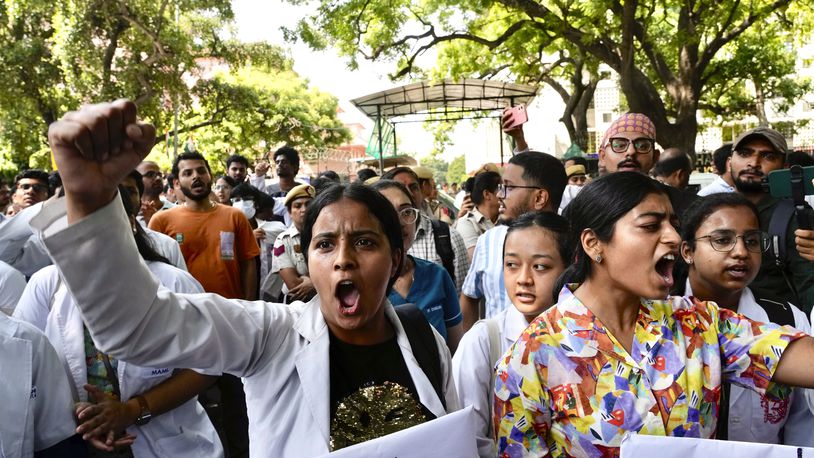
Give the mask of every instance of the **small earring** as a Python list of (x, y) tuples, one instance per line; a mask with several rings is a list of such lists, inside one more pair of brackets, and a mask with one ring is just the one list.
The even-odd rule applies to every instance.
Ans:
[(693, 263), (693, 259), (688, 259), (687, 262), (687, 264), (692, 265)]
[(600, 255), (596, 255), (595, 260), (597, 263), (601, 263), (602, 261), (602, 256)]

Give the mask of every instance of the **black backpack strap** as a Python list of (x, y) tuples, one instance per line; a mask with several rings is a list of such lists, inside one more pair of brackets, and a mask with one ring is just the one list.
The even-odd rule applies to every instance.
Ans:
[(449, 226), (445, 223), (443, 221), (432, 219), (431, 222), (433, 230), (433, 234), (437, 253), (441, 259), (444, 267), (450, 275), (455, 284), (455, 269), (454, 262), (455, 256), (452, 245)]
[(394, 308), (404, 329), (417, 362), (431, 383), (443, 406), (446, 411), (446, 402), (443, 389), (441, 363), (435, 337), (430, 325), (421, 311), (413, 304), (402, 304)]
[(791, 306), (788, 302), (781, 298), (753, 289), (752, 291), (756, 302), (767, 314), (770, 322), (782, 325), (795, 326), (795, 317)]
[[(779, 201), (771, 217), (769, 225), (770, 245), (770, 253), (773, 255), (776, 267), (780, 270), (786, 284), (793, 296), (794, 301), (799, 303), (799, 295), (797, 289), (791, 279), (791, 275), (788, 271), (788, 254), (786, 248), (786, 235), (791, 218), (796, 213), (796, 206), (793, 200), (786, 198)], [(806, 210), (805, 206), (801, 206), (801, 212)]]
[(794, 202), (790, 199), (786, 198), (779, 201), (771, 217), (769, 225), (770, 245), (770, 250), (775, 260), (776, 265), (783, 270), (787, 261), (786, 244), (786, 234), (790, 220), (795, 211), (795, 207)]

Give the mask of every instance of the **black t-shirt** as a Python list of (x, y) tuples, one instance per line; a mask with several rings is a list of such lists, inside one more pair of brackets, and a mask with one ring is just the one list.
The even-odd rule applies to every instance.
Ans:
[(411, 376), (395, 337), (379, 344), (364, 346), (343, 343), (330, 332), (330, 356), (331, 448), (335, 450), (404, 429), (435, 418), (433, 414), (422, 405)]

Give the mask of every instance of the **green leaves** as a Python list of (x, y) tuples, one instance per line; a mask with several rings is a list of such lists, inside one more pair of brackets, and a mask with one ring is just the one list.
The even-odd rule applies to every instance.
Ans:
[(336, 117), (337, 99), (312, 89), (292, 71), (293, 62), (283, 49), (264, 43), (242, 43), (233, 38), (233, 14), (229, 0), (7, 0), (0, 3), (0, 93), (0, 172), (36, 165), (50, 167), (45, 134), (49, 123), (82, 104), (125, 97), (138, 101), (140, 114), (155, 124), (161, 138), (152, 155), (165, 166), (171, 161), (171, 139), (176, 111), (179, 118), (180, 144), (192, 143), (217, 163), (231, 151), (258, 154), (272, 145), (287, 142), (307, 150), (339, 144), (350, 136)]
[[(812, 27), (812, 3), (798, 0), (692, 0), (475, 0), (319, 0), (316, 13), (301, 21), (299, 38), (314, 46), (334, 45), (355, 64), (357, 57), (395, 62), (395, 76), (409, 76), (427, 73), (419, 64), (419, 57), (435, 51), (438, 55), (431, 73), (433, 78), (479, 76), (522, 82), (558, 83), (572, 99), (580, 84), (575, 84), (575, 66), (568, 62), (549, 68), (559, 56), (580, 56), (588, 73), (598, 77), (600, 62), (615, 71), (630, 109), (647, 114), (655, 122), (662, 146), (678, 146), (692, 152), (697, 128), (696, 112), (701, 107), (734, 116), (747, 112), (747, 95), (757, 96), (749, 85), (763, 87), (767, 100), (776, 99), (781, 107), (803, 91), (806, 83), (789, 78), (790, 67), (784, 63), (803, 37), (809, 37)], [(739, 42), (749, 40), (753, 30), (762, 29), (754, 58), (745, 59)], [(763, 82), (747, 76), (743, 60), (752, 60), (752, 74), (766, 75)], [(787, 49), (781, 57), (772, 51), (773, 43), (783, 42)], [(734, 75), (741, 85), (735, 88), (725, 75)]]

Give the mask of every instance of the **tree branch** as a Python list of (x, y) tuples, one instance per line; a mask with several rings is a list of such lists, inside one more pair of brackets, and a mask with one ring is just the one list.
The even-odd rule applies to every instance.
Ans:
[(434, 39), (420, 47), (408, 57), (406, 65), (397, 72), (395, 76), (397, 78), (404, 76), (412, 70), (416, 58), (439, 43), (456, 40), (471, 41), (483, 45), (492, 51), (506, 41), (524, 26), (534, 22), (529, 20), (521, 20), (508, 27), (500, 36), (493, 40), (490, 40), (476, 35), (467, 33), (452, 33), (448, 35), (439, 36), (435, 33), (434, 26), (430, 26), (429, 30), (421, 35), (413, 36), (407, 36), (389, 45), (384, 45), (384, 50), (405, 43), (411, 39), (419, 40), (430, 36)]
[[(703, 72), (712, 60), (715, 55), (723, 46), (737, 38), (757, 21), (766, 17), (773, 11), (779, 9), (788, 5), (791, 0), (777, 0), (760, 12), (750, 11), (749, 15), (738, 25), (733, 28), (721, 28), (718, 34), (707, 46), (699, 59), (697, 66), (699, 73), (703, 74)], [(735, 12), (734, 8), (738, 6), (737, 1), (730, 13), (726, 23), (731, 24)]]

